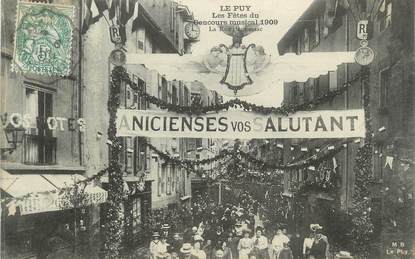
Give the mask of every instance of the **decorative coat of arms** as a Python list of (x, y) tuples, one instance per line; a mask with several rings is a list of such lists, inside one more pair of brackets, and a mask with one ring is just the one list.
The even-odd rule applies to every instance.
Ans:
[(264, 69), (270, 63), (270, 56), (266, 55), (263, 46), (252, 44), (246, 46), (242, 44), (242, 38), (254, 31), (252, 26), (243, 27), (235, 26), (221, 26), (221, 30), (226, 34), (232, 37), (233, 41), (231, 46), (228, 47), (223, 44), (212, 48), (210, 52), (204, 59), (204, 64), (211, 72), (215, 73), (224, 74), (220, 82), (220, 83), (225, 85), (237, 95), (237, 92), (245, 87), (245, 86), (253, 84), (252, 75)]
[(74, 6), (42, 4), (23, 2), (19, 2), (17, 7), (16, 23), (13, 70), (25, 73), (33, 73), (45, 75), (65, 76), (70, 74), (71, 67), (72, 27), (72, 22), (74, 11)]
[(304, 82), (311, 78), (315, 78), (328, 72), (337, 70), (338, 64), (354, 62), (354, 52), (311, 52), (298, 54), (292, 53), (281, 55), (275, 53), (268, 55), (260, 44), (250, 44), (245, 46), (241, 40), (249, 34), (256, 31), (256, 25), (239, 26), (228, 25), (219, 27), (221, 31), (232, 38), (232, 44), (228, 46), (223, 44), (211, 48), (203, 54), (188, 54), (184, 55), (151, 53), (135, 54), (129, 53), (126, 58), (126, 65), (143, 64), (149, 69), (154, 69), (168, 80), (197, 81), (204, 84), (208, 89), (216, 91), (222, 95), (232, 97), (239, 97), (256, 95), (268, 88), (281, 86), (283, 82), (289, 82), (293, 81)]

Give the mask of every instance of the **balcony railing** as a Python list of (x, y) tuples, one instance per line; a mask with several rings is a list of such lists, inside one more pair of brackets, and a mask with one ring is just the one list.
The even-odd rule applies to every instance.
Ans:
[(43, 136), (31, 135), (25, 135), (24, 142), (24, 159), (23, 163), (28, 164), (41, 165), (45, 165), (56, 164), (56, 155), (57, 139), (54, 137)]

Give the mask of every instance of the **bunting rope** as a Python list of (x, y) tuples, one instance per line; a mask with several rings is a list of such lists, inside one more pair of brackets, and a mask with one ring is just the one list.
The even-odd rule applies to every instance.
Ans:
[(215, 182), (222, 182), (226, 181), (233, 182), (254, 182), (258, 184), (275, 185), (281, 184), (282, 176), (284, 175), (284, 171), (280, 170), (265, 171), (261, 171), (253, 170), (248, 163), (246, 163), (240, 160), (235, 161), (231, 158), (224, 160), (222, 160), (220, 164), (210, 169), (196, 170), (195, 172), (198, 176), (207, 181), (208, 184), (211, 184)]
[[(344, 145), (352, 141), (349, 140), (341, 142), (339, 146), (333, 148), (327, 152), (321, 151), (307, 158), (293, 163), (285, 164), (275, 164), (263, 161), (257, 158), (246, 152), (239, 149), (232, 151), (227, 150), (223, 150), (217, 155), (211, 158), (200, 160), (194, 160), (182, 159), (176, 158), (158, 149), (154, 146), (149, 143), (144, 143), (162, 159), (167, 163), (176, 165), (181, 167), (188, 168), (193, 168), (196, 166), (209, 164), (223, 159), (227, 157), (232, 157), (238, 160), (245, 159), (245, 161), (251, 164), (255, 168), (262, 170), (291, 170), (307, 168), (307, 167), (320, 164), (321, 162), (333, 157), (343, 149), (344, 149)], [(323, 153), (323, 155), (319, 156), (318, 153)]]
[(183, 106), (169, 103), (161, 99), (146, 93), (137, 83), (132, 81), (125, 68), (120, 68), (112, 75), (118, 77), (125, 82), (142, 98), (146, 101), (157, 106), (158, 108), (177, 113), (193, 115), (198, 115), (205, 114), (209, 112), (218, 112), (222, 110), (228, 110), (231, 108), (240, 108), (244, 110), (266, 115), (273, 114), (277, 114), (286, 116), (299, 111), (305, 111), (314, 109), (317, 106), (324, 103), (332, 101), (337, 96), (343, 93), (355, 82), (366, 76), (366, 71), (361, 71), (354, 76), (350, 81), (346, 82), (340, 87), (334, 91), (330, 91), (322, 95), (311, 101), (296, 105), (290, 105), (284, 104), (279, 107), (267, 107), (241, 100), (236, 98), (220, 104), (205, 106), (197, 105)]

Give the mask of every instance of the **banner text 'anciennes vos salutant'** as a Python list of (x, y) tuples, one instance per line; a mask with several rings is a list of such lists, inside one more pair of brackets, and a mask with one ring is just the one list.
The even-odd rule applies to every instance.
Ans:
[(117, 116), (117, 136), (171, 137), (176, 138), (237, 138), (241, 139), (264, 138), (335, 138), (364, 137), (365, 131), (365, 122), (363, 109), (301, 112), (289, 116), (277, 115), (262, 115), (254, 113), (234, 110), (193, 116), (162, 111), (137, 110), (119, 109)]

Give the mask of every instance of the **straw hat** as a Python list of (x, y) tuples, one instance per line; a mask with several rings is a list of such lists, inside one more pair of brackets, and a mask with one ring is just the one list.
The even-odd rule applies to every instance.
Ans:
[(160, 234), (158, 232), (154, 232), (152, 236), (155, 237), (160, 237)]
[(161, 229), (170, 229), (170, 225), (168, 224), (163, 224), (161, 227)]
[(181, 248), (180, 251), (181, 253), (185, 254), (189, 254), (191, 253), (193, 248), (191, 244), (189, 243), (184, 243)]
[(222, 258), (224, 256), (224, 252), (223, 251), (219, 249), (220, 250), (217, 250), (215, 254), (217, 256), (215, 257)]
[(336, 259), (353, 259), (353, 258), (349, 252), (344, 251), (340, 251), (340, 252), (336, 254)]
[(314, 231), (318, 230), (322, 230), (323, 228), (321, 225), (317, 224), (311, 224), (310, 227), (311, 230)]

